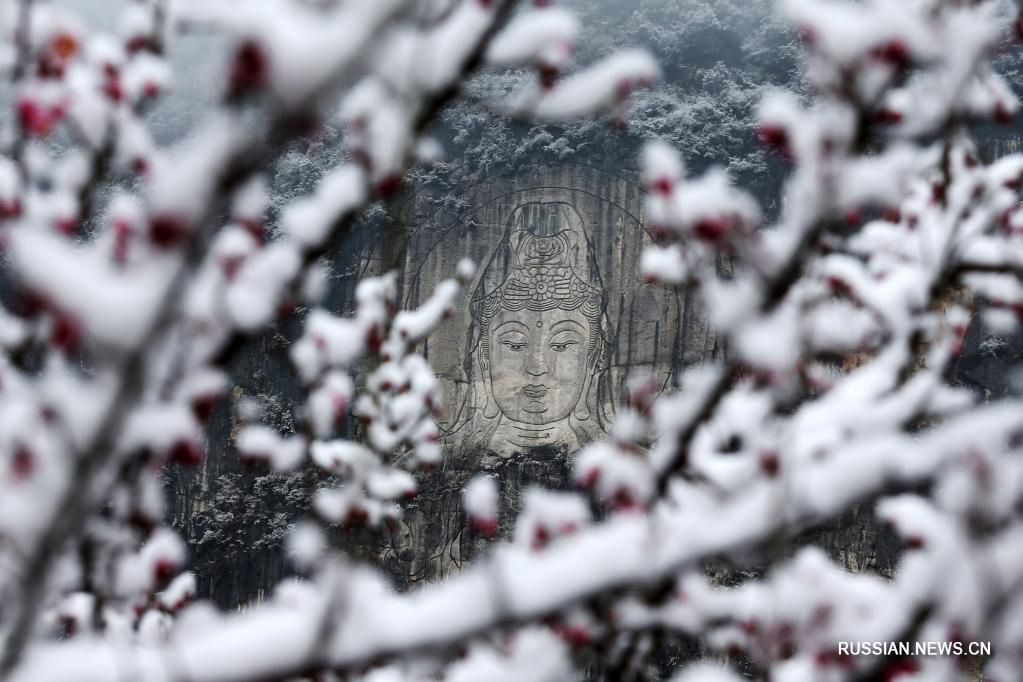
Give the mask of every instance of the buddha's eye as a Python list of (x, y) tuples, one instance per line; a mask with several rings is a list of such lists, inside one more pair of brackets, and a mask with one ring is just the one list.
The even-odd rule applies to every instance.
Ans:
[(563, 352), (567, 350), (570, 346), (579, 344), (578, 342), (573, 340), (568, 340), (551, 343), (550, 346), (551, 350), (558, 352)]
[(521, 352), (526, 348), (527, 344), (523, 342), (507, 341), (507, 340), (500, 343), (507, 347), (510, 351), (515, 352)]

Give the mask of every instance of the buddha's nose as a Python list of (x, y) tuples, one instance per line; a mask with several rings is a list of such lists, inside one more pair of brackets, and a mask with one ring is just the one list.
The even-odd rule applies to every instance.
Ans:
[(531, 353), (529, 361), (526, 368), (526, 373), (534, 377), (538, 377), (547, 373), (547, 369), (544, 360), (542, 352), (536, 351)]

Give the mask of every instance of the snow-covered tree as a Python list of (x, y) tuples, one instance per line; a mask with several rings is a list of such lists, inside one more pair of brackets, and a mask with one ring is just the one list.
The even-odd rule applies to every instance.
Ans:
[[(431, 127), (477, 72), (501, 74), (473, 102), (518, 120), (547, 123), (604, 113), (621, 119), (627, 98), (662, 75), (649, 53), (630, 47), (571, 66), (578, 17), (545, 1), (519, 8), (514, 0), (397, 1), (129, 2), (117, 36), (90, 32), (62, 5), (22, 0), (5, 4), (3, 63), (12, 77), (15, 113), (0, 171), (0, 228), (8, 277), (0, 341), (0, 680), (565, 680), (594, 656), (622, 679), (641, 679), (652, 643), (666, 630), (699, 638), (706, 652), (741, 655), (755, 675), (771, 680), (956, 679), (972, 643), (995, 646), (984, 665), (991, 679), (1012, 679), (1023, 663), (1023, 465), (1019, 401), (984, 404), (946, 379), (974, 309), (993, 330), (1014, 329), (1023, 308), (1023, 155), (984, 163), (969, 135), (971, 124), (1011, 120), (1019, 105), (990, 60), (1011, 43), (1015, 12), (1002, 2), (786, 0), (778, 8), (806, 46), (802, 93), (772, 92), (760, 101), (756, 131), (765, 148), (790, 163), (776, 221), (720, 168), (692, 174), (669, 142), (651, 141), (641, 154), (648, 226), (659, 242), (644, 256), (644, 274), (652, 281), (691, 288), (731, 351), (725, 361), (689, 369), (670, 395), (637, 375), (605, 441), (589, 444), (575, 457), (576, 492), (529, 491), (509, 539), (455, 578), (411, 593), (398, 593), (376, 572), (331, 547), (330, 529), (348, 524), (388, 525), (417, 486), (413, 471), (438, 463), (439, 386), (417, 346), (445, 318), (474, 270), (466, 261), (416, 310), (400, 311), (394, 274), (362, 280), (349, 318), (318, 307), (326, 276), (321, 259), (367, 208), (398, 193), (408, 168), (439, 157)], [(198, 602), (182, 541), (163, 524), (161, 471), (202, 458), (203, 421), (231, 386), (224, 369), (247, 337), (301, 312), (303, 330), (288, 352), (304, 393), (293, 432), (260, 421), (259, 410), (244, 409), (235, 442), (242, 457), (283, 475), (311, 462), (338, 485), (308, 484), (312, 505), (305, 521), (274, 520), (300, 579), (283, 581), (267, 601), (230, 615)], [(180, 146), (155, 143), (143, 114), (172, 76), (164, 54), (178, 30), (222, 31), (231, 45), (220, 105)], [(894, 579), (848, 573), (811, 548), (787, 554), (795, 537), (867, 502), (905, 544)], [(282, 158), (336, 125), (346, 150), (316, 181), (270, 206)], [(498, 486), (482, 477), (466, 485), (465, 505), (476, 533), (500, 532)], [(898, 641), (947, 645), (956, 655), (927, 657), (894, 649), (853, 656), (842, 643)], [(727, 589), (707, 581), (702, 564), (720, 558), (764, 569)], [(718, 663), (693, 662), (679, 674), (685, 682), (738, 679)], [(210, 541), (230, 549), (232, 526), (213, 505)], [(338, 435), (353, 415), (365, 424), (358, 441)], [(670, 40), (665, 23), (646, 28), (653, 42)]]

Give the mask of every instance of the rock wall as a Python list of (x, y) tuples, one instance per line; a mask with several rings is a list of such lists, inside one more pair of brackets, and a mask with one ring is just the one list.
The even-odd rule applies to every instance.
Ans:
[[(566, 164), (554, 166), (538, 165), (512, 178), (495, 178), (470, 190), (467, 208), (451, 222), (430, 223), (428, 197), (420, 197), (412, 220), (422, 223), (410, 236), (404, 262), (405, 304), (417, 306), (440, 279), (451, 274), (462, 257), (472, 258), (481, 269), (454, 316), (425, 343), (425, 353), (444, 384), (448, 415), (443, 425), (450, 440), (488, 446), (510, 455), (506, 440), (527, 442), (508, 425), (545, 426), (530, 439), (538, 444), (567, 443), (574, 446), (602, 432), (620, 397), (624, 379), (634, 371), (651, 372), (667, 385), (680, 368), (713, 354), (715, 347), (704, 321), (680, 294), (644, 283), (640, 271), (640, 252), (651, 242), (643, 227), (641, 192), (633, 173)], [(528, 376), (550, 376), (550, 393), (529, 399), (515, 390), (545, 384), (524, 379)], [(571, 345), (554, 343), (558, 326), (579, 332), (561, 332)]]
[(474, 473), (490, 473), (502, 487), (502, 528), (509, 530), (524, 491), (531, 486), (559, 489), (570, 485), (571, 461), (578, 448), (605, 434), (628, 376), (640, 372), (654, 375), (664, 387), (670, 386), (682, 367), (712, 356), (718, 350), (703, 318), (683, 294), (644, 282), (640, 267), (641, 250), (651, 242), (642, 220), (642, 194), (634, 173), (569, 164), (537, 165), (513, 177), (493, 178), (466, 191), (466, 208), (451, 220), (432, 220), (433, 196), (421, 195), (413, 202), (402, 279), (406, 307), (417, 306), (466, 256), (479, 265), (476, 278), (450, 319), (427, 340), (423, 349), (445, 388), (445, 417), (441, 423), (446, 453), (444, 465), (425, 480), (419, 499), (408, 508), (394, 548), (385, 558), (394, 573), (414, 582), (442, 577), (486, 546), (466, 530), (459, 490)]
[[(443, 463), (421, 477), (421, 494), (405, 508), (402, 523), (395, 529), (336, 529), (334, 541), (355, 555), (378, 564), (402, 587), (447, 576), (487, 549), (488, 543), (468, 530), (460, 496), (464, 484), (476, 473), (490, 473), (502, 488), (501, 532), (510, 531), (527, 488), (569, 488), (574, 452), (605, 433), (630, 373), (651, 373), (667, 388), (684, 367), (722, 354), (698, 308), (687, 294), (648, 285), (640, 275), (640, 254), (650, 240), (643, 227), (641, 191), (634, 172), (568, 164), (537, 164), (512, 177), (496, 177), (464, 189), (453, 212), (449, 202), (426, 191), (411, 192), (387, 225), (367, 223), (355, 231), (335, 256), (327, 307), (337, 314), (350, 314), (355, 283), (362, 277), (395, 268), (399, 273), (404, 307), (416, 307), (468, 256), (479, 265), (478, 274), (451, 316), (422, 346), (444, 387)], [(267, 405), (265, 420), (286, 432), (293, 430), (299, 388), (287, 358), (288, 341), (301, 329), (297, 321), (255, 341), (232, 370), (239, 385), (230, 403), (219, 408), (211, 423), (208, 460), (199, 471), (168, 470), (169, 516), (188, 539), (202, 594), (229, 608), (257, 600), (289, 569), (282, 547), (288, 529), (306, 511), (313, 490), (332, 481), (310, 469), (285, 475), (242, 468), (232, 447), (240, 399), (258, 397)], [(851, 569), (891, 573), (897, 551), (866, 510), (858, 510), (808, 538)], [(727, 568), (708, 567), (725, 582), (742, 578)], [(357, 425), (350, 422), (341, 435), (359, 438)]]

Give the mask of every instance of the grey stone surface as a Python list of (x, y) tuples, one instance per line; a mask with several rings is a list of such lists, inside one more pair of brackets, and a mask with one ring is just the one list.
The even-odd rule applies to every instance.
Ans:
[[(412, 191), (389, 226), (369, 223), (356, 231), (334, 261), (334, 283), (326, 305), (337, 314), (350, 314), (354, 287), (359, 278), (395, 267), (399, 271), (404, 306), (416, 306), (468, 255), (481, 267), (453, 314), (422, 346), (444, 387), (444, 461), (420, 477), (420, 496), (405, 506), (402, 523), (395, 529), (337, 529), (332, 540), (357, 557), (376, 563), (403, 587), (450, 575), (487, 550), (488, 542), (468, 529), (460, 493), (470, 477), (484, 472), (497, 478), (501, 489), (501, 533), (510, 535), (523, 492), (530, 487), (569, 488), (575, 450), (606, 432), (628, 375), (635, 371), (653, 372), (667, 388), (683, 367), (721, 354), (692, 295), (643, 283), (639, 265), (642, 248), (652, 241), (642, 228), (642, 193), (633, 173), (570, 164), (538, 165), (514, 176), (493, 178), (466, 189), (458, 212), (436, 210), (437, 196)], [(287, 357), (288, 340), (300, 333), (300, 322), (285, 325), (253, 344), (232, 370), (239, 383), (231, 402), (218, 408), (209, 429), (209, 457), (199, 471), (168, 470), (169, 516), (188, 540), (203, 594), (228, 607), (259, 599), (290, 568), (282, 550), (287, 528), (306, 513), (311, 492), (330, 479), (309, 469), (284, 475), (242, 469), (233, 448), (234, 406), (242, 394), (267, 400), (270, 422), (287, 433), (302, 393)], [(809, 539), (851, 569), (890, 573), (896, 553), (867, 516), (858, 511)], [(340, 435), (359, 439), (358, 426), (351, 422)]]
[[(443, 424), (448, 443), (454, 447), (490, 448), (504, 456), (534, 445), (566, 444), (572, 450), (605, 432), (627, 376), (634, 371), (653, 372), (667, 386), (682, 365), (703, 359), (715, 347), (701, 315), (692, 310), (683, 294), (645, 283), (640, 272), (640, 252), (652, 241), (643, 229), (641, 191), (632, 174), (567, 164), (555, 166), (538, 165), (513, 178), (497, 178), (474, 189), (468, 198), (469, 207), (450, 224), (413, 229), (404, 260), (406, 304), (414, 307), (430, 293), (437, 281), (453, 272), (459, 258), (469, 257), (479, 264), (478, 277), (451, 319), (426, 341), (425, 352), (444, 384), (447, 413)], [(426, 213), (416, 206), (411, 223)]]
[(642, 249), (653, 242), (642, 226), (642, 192), (633, 172), (607, 170), (572, 164), (537, 165), (516, 176), (493, 178), (467, 191), (462, 213), (435, 220), (433, 196), (418, 194), (407, 210), (408, 240), (399, 263), (406, 307), (421, 304), (442, 278), (452, 275), (460, 258), (469, 257), (478, 264), (477, 276), (453, 314), (426, 342), (423, 349), (445, 388), (445, 414), (442, 421), (446, 457), (441, 469), (424, 478), (420, 498), (408, 508), (392, 545), (383, 550), (382, 561), (400, 582), (436, 579), (457, 569), (486, 546), (466, 529), (460, 494), (462, 486), (476, 473), (489, 473), (499, 480), (502, 491), (502, 533), (509, 533), (521, 494), (528, 486), (569, 487), (573, 455), (580, 447), (606, 433), (628, 376), (635, 372), (653, 373), (666, 389), (683, 366), (711, 357), (717, 350), (703, 316), (683, 293), (644, 282), (640, 267)]

